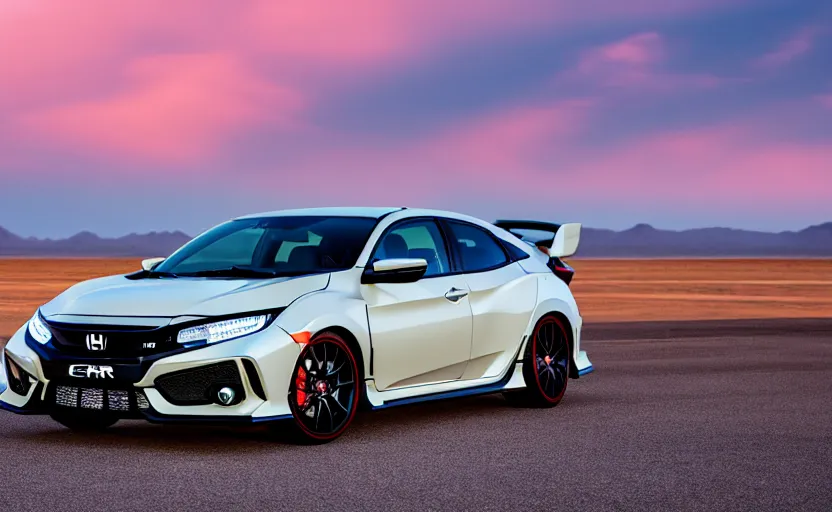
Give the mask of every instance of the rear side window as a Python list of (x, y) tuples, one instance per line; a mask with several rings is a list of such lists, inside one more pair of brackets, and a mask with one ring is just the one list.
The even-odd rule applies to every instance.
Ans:
[(509, 262), (508, 256), (500, 243), (489, 233), (485, 230), (472, 225), (453, 221), (446, 221), (452, 234), (451, 241), (454, 245), (464, 272), (474, 272), (488, 270), (503, 266)]
[(503, 241), (504, 246), (513, 260), (516, 261), (522, 260), (530, 257), (529, 254), (509, 242)]

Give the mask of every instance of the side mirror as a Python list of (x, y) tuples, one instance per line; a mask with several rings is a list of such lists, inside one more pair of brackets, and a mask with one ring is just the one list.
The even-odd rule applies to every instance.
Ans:
[(141, 264), (143, 271), (150, 271), (160, 263), (163, 262), (166, 258), (159, 257), (153, 258), (143, 260)]
[(577, 251), (580, 239), (581, 229), (582, 225), (579, 223), (570, 223), (566, 224), (562, 224), (556, 233), (549, 252), (549, 256), (559, 258), (573, 256)]
[(361, 284), (394, 283), (410, 283), (415, 282), (422, 278), (426, 272), (428, 264), (425, 259), (417, 258), (395, 258), (379, 260), (372, 263), (372, 267), (365, 269), (361, 279)]

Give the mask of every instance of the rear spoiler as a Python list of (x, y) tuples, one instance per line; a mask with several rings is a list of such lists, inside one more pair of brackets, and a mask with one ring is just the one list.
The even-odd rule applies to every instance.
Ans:
[[(549, 255), (553, 257), (566, 257), (574, 255), (577, 251), (580, 239), (581, 227), (580, 223), (557, 224), (539, 221), (525, 220), (497, 220), (494, 225), (507, 231), (524, 241), (539, 246), (543, 246), (549, 248)], [(530, 230), (539, 231), (552, 234), (541, 239), (530, 239), (517, 232), (517, 230)]]

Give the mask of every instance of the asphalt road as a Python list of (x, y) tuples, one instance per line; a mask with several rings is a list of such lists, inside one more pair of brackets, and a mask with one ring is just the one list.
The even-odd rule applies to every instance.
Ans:
[(648, 324), (589, 327), (585, 346), (598, 371), (570, 384), (562, 404), (551, 410), (513, 409), (498, 395), (410, 406), (362, 415), (343, 438), (322, 447), (299, 447), (275, 442), (263, 431), (149, 425), (123, 421), (102, 436), (74, 434), (45, 418), (0, 413), (0, 508), (10, 511), (43, 510), (458, 510), (832, 510), (832, 321), (811, 322), (775, 321), (726, 324)]

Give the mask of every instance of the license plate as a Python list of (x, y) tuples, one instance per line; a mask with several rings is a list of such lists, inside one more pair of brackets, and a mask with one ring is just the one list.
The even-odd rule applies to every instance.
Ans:
[(113, 366), (105, 365), (76, 364), (68, 366), (68, 376), (70, 377), (88, 379), (115, 379), (114, 370)]

